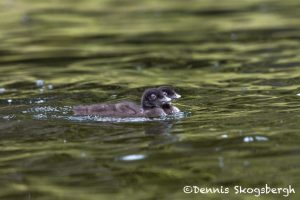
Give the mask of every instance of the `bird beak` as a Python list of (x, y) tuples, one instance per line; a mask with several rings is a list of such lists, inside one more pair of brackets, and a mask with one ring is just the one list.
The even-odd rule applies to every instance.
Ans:
[(174, 93), (176, 94), (172, 97), (175, 99), (181, 98), (181, 95), (177, 94), (179, 93)]

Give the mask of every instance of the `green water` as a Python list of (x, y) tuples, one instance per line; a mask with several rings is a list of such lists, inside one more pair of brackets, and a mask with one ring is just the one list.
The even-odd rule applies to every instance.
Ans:
[[(140, 199), (146, 200), (162, 199), (299, 199), (300, 183), (300, 137), (299, 133), (300, 115), (300, 67), (300, 2), (291, 0), (279, 1), (272, 0), (226, 1), (209, 0), (167, 1), (67, 0), (63, 1), (3, 0), (0, 5), (0, 199), (8, 200), (17, 199), (59, 200)], [(129, 99), (138, 101), (144, 88), (172, 84), (183, 97), (173, 103), (186, 113), (185, 117), (162, 121), (103, 122), (93, 118), (73, 119), (71, 106)], [(245, 187), (261, 187), (266, 184), (273, 187), (293, 186), (297, 193), (285, 198), (281, 195), (265, 195), (255, 198), (253, 194), (234, 195), (233, 186), (238, 185)], [(185, 194), (182, 187), (186, 185), (205, 187), (230, 187), (230, 194)]]

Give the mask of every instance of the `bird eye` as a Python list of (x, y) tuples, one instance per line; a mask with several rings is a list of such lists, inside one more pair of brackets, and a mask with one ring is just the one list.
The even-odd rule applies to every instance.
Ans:
[(166, 96), (168, 95), (167, 92), (163, 92), (163, 95)]
[(150, 98), (152, 99), (150, 100), (154, 100), (158, 97), (154, 94), (151, 94)]

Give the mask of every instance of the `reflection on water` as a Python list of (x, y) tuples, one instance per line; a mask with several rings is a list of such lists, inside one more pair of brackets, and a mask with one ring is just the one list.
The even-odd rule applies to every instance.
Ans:
[[(299, 132), (300, 52), (299, 45), (300, 25), (299, 2), (292, 0), (217, 1), (213, 0), (166, 1), (92, 0), (60, 1), (6, 0), (0, 3), (0, 99), (0, 199), (112, 199), (209, 199), (250, 199), (252, 195), (190, 195), (182, 193), (182, 186), (187, 185), (229, 187), (240, 185), (247, 187), (269, 185), (280, 187), (292, 185), (297, 191), (300, 187), (299, 170)], [(183, 97), (174, 103), (183, 113), (163, 119), (150, 120), (141, 118), (136, 119), (106, 118), (94, 116), (73, 116), (72, 107), (76, 105), (121, 101), (125, 99), (139, 101), (141, 93), (148, 87), (156, 87), (161, 85), (173, 85)], [(263, 195), (261, 199), (276, 199), (282, 196)], [(298, 193), (288, 199), (299, 199)]]
[(132, 155), (128, 155), (120, 157), (119, 159), (123, 161), (131, 161), (144, 159), (146, 156), (144, 155), (134, 154)]

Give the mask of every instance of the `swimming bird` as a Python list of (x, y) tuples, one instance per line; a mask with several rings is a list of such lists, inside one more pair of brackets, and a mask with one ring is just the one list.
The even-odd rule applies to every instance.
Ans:
[(75, 106), (73, 109), (75, 115), (94, 115), (108, 117), (142, 117), (153, 118), (162, 117), (167, 115), (162, 108), (164, 104), (170, 103), (171, 99), (167, 96), (165, 96), (161, 90), (154, 88), (149, 89), (145, 90), (142, 96), (141, 101), (141, 106), (135, 103), (130, 101), (123, 101), (115, 104), (111, 103), (103, 103), (99, 104), (87, 105)]
[[(162, 91), (165, 96), (173, 100), (173, 99), (177, 99), (181, 97), (182, 96), (175, 92), (175, 91), (171, 86), (162, 86), (158, 88), (161, 92)], [(174, 114), (180, 112), (179, 108), (176, 108), (178, 107), (172, 105), (171, 102), (169, 102), (162, 105), (162, 107), (163, 109), (166, 114)]]

